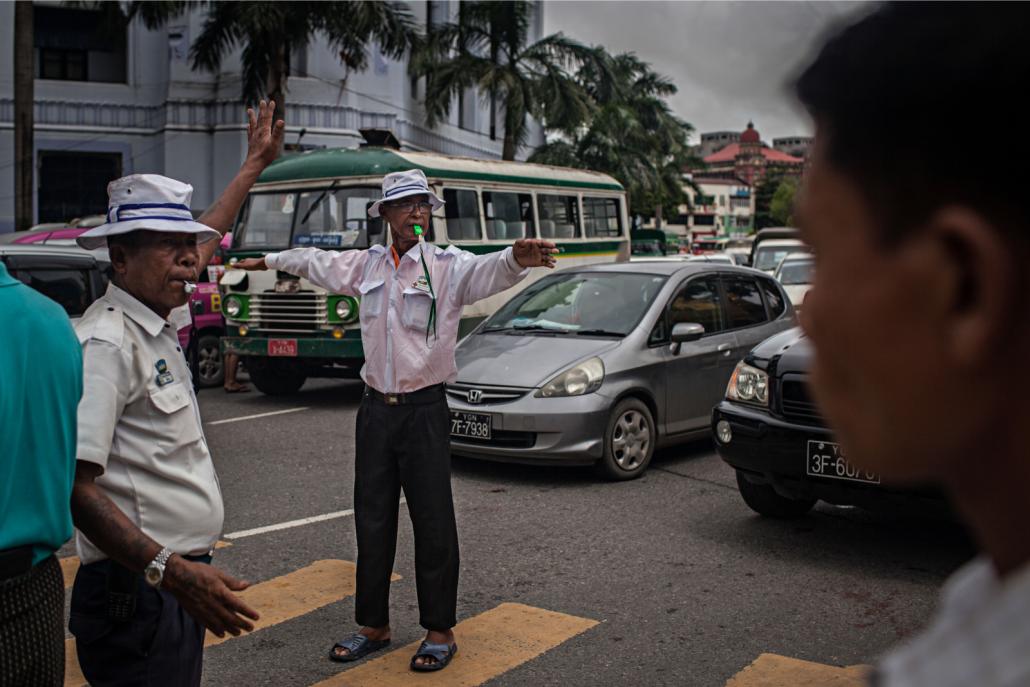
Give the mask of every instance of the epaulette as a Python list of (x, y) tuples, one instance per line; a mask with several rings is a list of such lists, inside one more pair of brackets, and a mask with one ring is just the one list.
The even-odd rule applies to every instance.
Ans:
[(124, 316), (121, 308), (108, 304), (102, 300), (94, 303), (75, 327), (76, 333), (81, 345), (90, 340), (105, 341), (121, 348), (124, 332)]

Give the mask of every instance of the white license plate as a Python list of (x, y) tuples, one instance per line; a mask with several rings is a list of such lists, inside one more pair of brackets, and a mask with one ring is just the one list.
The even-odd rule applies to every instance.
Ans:
[(880, 478), (878, 474), (860, 469), (849, 462), (839, 444), (831, 442), (812, 440), (807, 441), (806, 475), (812, 476), (875, 484), (880, 484)]
[(491, 438), (491, 416), (487, 414), (451, 411), (451, 436), (487, 440)]

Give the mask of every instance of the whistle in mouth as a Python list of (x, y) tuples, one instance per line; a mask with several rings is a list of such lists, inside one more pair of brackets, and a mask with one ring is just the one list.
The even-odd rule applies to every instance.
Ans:
[(414, 235), (415, 233), (416, 237), (421, 237), (423, 234), (423, 228), (419, 225), (413, 225)]
[(188, 294), (192, 294), (197, 289), (197, 285), (188, 281), (184, 281), (184, 291)]

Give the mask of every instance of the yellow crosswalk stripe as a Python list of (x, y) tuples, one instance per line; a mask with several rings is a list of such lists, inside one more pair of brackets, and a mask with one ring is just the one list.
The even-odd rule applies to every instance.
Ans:
[[(598, 621), (516, 603), (504, 603), (492, 609), (458, 624), (454, 629), (459, 649), (451, 665), (442, 672), (417, 674), (418, 686), (472, 687), (490, 680), (534, 658), (597, 625)], [(374, 685), (378, 687), (405, 687), (412, 684), (415, 678), (408, 663), (421, 642), (414, 642), (319, 683), (314, 687), (358, 687)]]
[[(69, 588), (73, 585), (75, 576), (80, 565), (80, 560), (76, 555), (59, 559), (63, 577), (65, 589)], [(215, 549), (220, 549), (232, 546), (231, 542), (221, 540), (216, 543)]]
[(860, 665), (847, 667), (840, 667), (821, 664), (764, 652), (757, 659), (727, 682), (725, 687), (862, 687), (867, 684), (869, 666)]
[[(255, 623), (255, 632), (306, 614), (354, 594), (355, 590), (355, 564), (349, 561), (335, 560), (320, 560), (306, 567), (276, 578), (254, 585), (239, 595), (261, 614), (261, 619)], [(80, 687), (86, 684), (78, 665), (74, 638), (66, 641), (66, 672), (65, 687)], [(234, 638), (230, 635), (220, 638), (209, 633), (206, 637), (205, 646), (210, 647)], [(391, 579), (397, 580), (401, 577), (394, 574)]]

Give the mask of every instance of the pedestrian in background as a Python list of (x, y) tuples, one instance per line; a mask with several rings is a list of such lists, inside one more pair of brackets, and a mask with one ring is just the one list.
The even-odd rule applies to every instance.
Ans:
[(431, 212), (443, 206), (420, 169), (388, 174), (383, 178), (382, 197), (369, 208), (371, 218), (383, 217), (390, 226), (392, 245), (340, 252), (311, 248), (299, 248), (238, 262), (242, 269), (275, 269), (298, 275), (331, 292), (361, 297), (359, 316), (366, 362), (360, 373), (366, 384), (356, 422), (354, 507), (358, 550), (356, 604), (356, 619), (362, 630), (335, 644), (329, 656), (336, 661), (352, 661), (390, 645), (389, 592), (396, 545), (400, 491), (402, 487), (414, 529), (416, 580), (421, 624), (428, 634), (409, 664), (414, 671), (435, 671), (446, 667), (458, 650), (452, 629), (456, 622), (459, 551), (450, 480), (449, 414), (443, 384), (456, 378), (454, 351), (463, 307), (510, 287), (526, 276), (529, 267), (554, 265), (555, 243), (531, 239), (519, 240), (503, 251), (477, 256), (452, 246), (445, 250), (422, 240), (430, 230)]
[(76, 426), (75, 414), (82, 392), (82, 355), (70, 322), (62, 306), (11, 277), (0, 261), (0, 473), (0, 685), (60, 686), (64, 680), (64, 587), (61, 569), (54, 554), (72, 536), (72, 518), (68, 507), (75, 469)]
[(251, 630), (258, 614), (233, 593), (249, 586), (210, 565), (211, 554), (224, 522), (222, 496), (204, 434), (187, 364), (177, 341), (178, 324), (167, 320), (189, 300), (185, 288), (204, 269), (261, 171), (277, 156), (282, 144), (283, 121), (273, 123), (274, 104), (260, 103), (258, 117), (249, 109), (248, 154), (243, 166), (219, 200), (195, 222), (190, 212), (192, 186), (159, 175), (134, 175), (110, 182), (108, 222), (79, 236), (77, 242), (87, 250), (107, 245), (114, 274), (107, 293), (87, 309), (76, 328), (83, 352), (83, 395), (78, 411), (77, 469), (71, 502), (81, 563), (73, 588), (69, 628), (75, 637), (80, 668), (91, 685), (200, 685), (205, 627), (219, 637)]
[[(879, 662), (873, 683), (890, 687), (1013, 687), (1030, 685), (1030, 394), (1023, 385), (1030, 346), (1030, 205), (1025, 182), (1030, 140), (1021, 130), (1024, 114), (1016, 93), (1030, 81), (1030, 6), (1023, 3), (888, 3), (832, 38), (798, 81), (797, 92), (816, 122), (816, 141), (796, 217), (816, 257), (815, 281), (800, 318), (815, 347), (812, 391), (853, 462), (895, 484), (940, 482), (978, 541), (982, 555), (955, 574), (945, 587), (941, 608), (930, 627)], [(1000, 140), (977, 139), (1002, 127)]]

